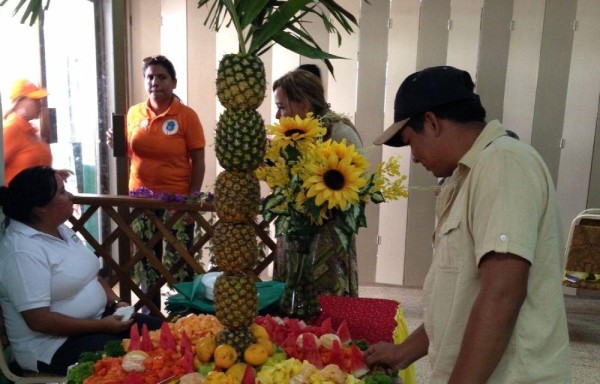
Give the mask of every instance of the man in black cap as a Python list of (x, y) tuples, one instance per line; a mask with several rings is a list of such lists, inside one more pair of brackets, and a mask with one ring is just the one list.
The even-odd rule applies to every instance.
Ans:
[(564, 244), (554, 186), (548, 170), (539, 154), (530, 146), (509, 136), (498, 121), (485, 122), (485, 113), (468, 72), (448, 66), (426, 68), (409, 76), (401, 85), (396, 95), (394, 123), (374, 143), (394, 146), (410, 146), (413, 161), (420, 163), (437, 177), (447, 178), (436, 203), (437, 222), (432, 263), (424, 284), (425, 298), (424, 324), (399, 345), (380, 343), (364, 352), (367, 364), (391, 369), (403, 369), (421, 357), (429, 355), (431, 370), (430, 383), (571, 383), (569, 342), (561, 282)]

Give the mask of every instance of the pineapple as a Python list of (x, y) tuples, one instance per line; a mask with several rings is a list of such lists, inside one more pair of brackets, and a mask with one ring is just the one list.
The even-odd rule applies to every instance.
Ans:
[(265, 92), (266, 86), (264, 65), (258, 57), (238, 54), (227, 54), (221, 60), (218, 67), (216, 84), (217, 88), (217, 94), (220, 102), (225, 108), (235, 110), (253, 110), (259, 107), (265, 97)]
[(244, 110), (244, 111), (228, 109), (220, 115), (216, 132), (215, 145), (216, 155), (221, 166), (227, 170), (252, 170), (257, 168), (261, 163), (265, 154), (266, 146), (266, 133), (263, 119), (257, 111), (253, 110)]
[(260, 200), (260, 187), (258, 179), (254, 172), (234, 171), (222, 171), (217, 178), (215, 188), (215, 204), (216, 212), (221, 221), (229, 223), (241, 223), (255, 220), (259, 210)]
[(242, 359), (245, 351), (248, 346), (255, 343), (255, 339), (249, 327), (244, 327), (236, 329), (224, 329), (218, 333), (216, 341), (218, 345), (225, 344), (230, 345), (235, 348), (238, 355), (238, 359)]
[(215, 262), (224, 273), (240, 273), (244, 271), (252, 270), (258, 258), (258, 247), (256, 243), (256, 236), (253, 226), (245, 223), (241, 224), (236, 224), (220, 222), (215, 226), (214, 239), (214, 244)]
[(254, 279), (250, 274), (239, 274), (231, 275), (223, 274), (217, 278), (214, 287), (214, 297), (215, 315), (226, 328), (235, 329), (244, 327), (248, 327), (253, 323), (257, 313), (258, 304), (256, 287)]
[[(263, 159), (266, 147), (264, 124), (256, 110), (265, 98), (266, 79), (264, 65), (258, 57), (276, 42), (301, 55), (323, 60), (333, 74), (333, 68), (329, 59), (338, 57), (324, 52), (304, 29), (300, 19), (305, 15), (311, 13), (321, 18), (326, 29), (340, 35), (335, 25), (339, 25), (347, 32), (352, 32), (351, 23), (357, 24), (354, 17), (332, 0), (287, 1), (257, 0), (238, 1), (219, 0), (198, 0), (198, 7), (211, 3), (207, 20), (211, 20), (210, 26), (217, 32), (222, 25), (233, 25), (238, 33), (239, 53), (225, 55), (219, 63), (216, 82), (218, 99), (226, 109), (219, 119), (216, 135), (215, 148), (219, 162), (226, 170), (218, 176), (215, 188), (215, 208), (221, 223), (216, 231), (214, 240), (217, 268), (225, 272), (216, 281), (214, 291), (215, 314), (225, 327), (219, 336), (219, 344), (231, 344), (242, 357), (244, 351), (254, 340), (249, 329), (257, 313), (257, 295), (252, 269), (258, 258), (256, 238), (248, 229), (257, 215), (260, 202), (260, 188), (254, 172)], [(331, 23), (330, 18), (335, 19), (337, 23)]]

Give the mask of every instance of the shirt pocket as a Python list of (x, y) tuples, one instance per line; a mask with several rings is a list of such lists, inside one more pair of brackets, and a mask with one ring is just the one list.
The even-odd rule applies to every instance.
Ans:
[(463, 225), (461, 218), (456, 216), (450, 216), (440, 227), (437, 234), (438, 239), (437, 239), (435, 247), (435, 258), (437, 263), (437, 267), (441, 269), (452, 270), (458, 270), (462, 268), (464, 262), (464, 258), (462, 254), (464, 251), (461, 246), (461, 234), (464, 232)]

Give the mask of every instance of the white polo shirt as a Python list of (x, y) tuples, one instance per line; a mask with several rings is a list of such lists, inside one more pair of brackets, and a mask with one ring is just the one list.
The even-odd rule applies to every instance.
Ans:
[(74, 232), (64, 224), (58, 227), (62, 240), (44, 233), (12, 219), (0, 246), (0, 299), (9, 339), (15, 356), (20, 366), (28, 370), (37, 371), (37, 360), (49, 364), (54, 354), (67, 338), (43, 334), (32, 331), (26, 324), (20, 312), (36, 308), (50, 307), (50, 311), (77, 318), (100, 318), (108, 301), (103, 288), (97, 279), (100, 265), (98, 258), (86, 248)]

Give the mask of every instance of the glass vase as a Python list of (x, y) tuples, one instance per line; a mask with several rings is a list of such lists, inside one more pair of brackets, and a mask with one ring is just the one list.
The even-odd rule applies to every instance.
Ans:
[(314, 267), (315, 259), (315, 249), (319, 239), (319, 233), (303, 236), (286, 236), (284, 248), (286, 264), (286, 284), (282, 298), (280, 302), (280, 312), (285, 316), (289, 317), (309, 320), (318, 316), (320, 312), (317, 291), (315, 285)]

